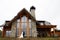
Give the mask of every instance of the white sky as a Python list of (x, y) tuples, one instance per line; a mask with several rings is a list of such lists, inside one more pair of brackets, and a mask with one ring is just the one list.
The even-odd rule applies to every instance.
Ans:
[(51, 22), (51, 24), (57, 25), (57, 29), (60, 29), (60, 18), (59, 20), (60, 16), (60, 0), (0, 0), (0, 25), (4, 24), (5, 20), (10, 20), (15, 16), (16, 16), (19, 11), (21, 11), (21, 9), (25, 8), (30, 12), (29, 10), (32, 5), (36, 7), (36, 15), (35, 13), (36, 17), (36, 20), (45, 20)]

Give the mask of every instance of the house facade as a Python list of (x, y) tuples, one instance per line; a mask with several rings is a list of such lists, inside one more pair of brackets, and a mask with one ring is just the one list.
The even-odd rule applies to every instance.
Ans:
[[(30, 12), (29, 12), (24, 8), (10, 21), (6, 21), (4, 26), (3, 29), (2, 36), (5, 37), (20, 37), (23, 32), (23, 37), (43, 37), (50, 36), (48, 37), (53, 36), (55, 35), (55, 29), (56, 25), (52, 25), (50, 22), (44, 21), (37, 21), (35, 17), (35, 9), (36, 9), (33, 5), (30, 9)], [(53, 31), (50, 30), (53, 29)], [(53, 33), (52, 34), (52, 32), (53, 32)]]

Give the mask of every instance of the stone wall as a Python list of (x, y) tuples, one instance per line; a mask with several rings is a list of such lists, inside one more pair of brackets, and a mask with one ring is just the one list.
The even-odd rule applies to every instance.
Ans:
[(12, 23), (11, 33), (11, 37), (16, 37), (16, 21)]
[(37, 31), (36, 26), (36, 22), (32, 21), (32, 37), (37, 37)]

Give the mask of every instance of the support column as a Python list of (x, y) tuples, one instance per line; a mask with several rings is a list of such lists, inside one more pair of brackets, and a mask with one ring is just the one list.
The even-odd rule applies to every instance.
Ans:
[(53, 34), (55, 37), (55, 27), (53, 28), (54, 32), (53, 30)]
[(27, 33), (27, 37), (31, 36), (30, 35), (30, 30), (29, 23), (29, 19), (27, 17), (27, 25), (26, 29)]
[(22, 19), (20, 17), (20, 27), (18, 28), (19, 36), (20, 38), (22, 31)]
[(55, 36), (55, 28), (54, 26), (51, 30), (51, 36)]
[(50, 38), (52, 36), (52, 32), (50, 28)]
[(5, 37), (6, 33), (6, 31), (3, 27), (2, 37)]

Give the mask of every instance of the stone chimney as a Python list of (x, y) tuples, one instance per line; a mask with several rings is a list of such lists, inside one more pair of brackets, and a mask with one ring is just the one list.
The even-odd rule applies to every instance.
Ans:
[(33, 5), (30, 9), (31, 14), (35, 19), (35, 9), (36, 9)]
[[(33, 21), (32, 19), (31, 23), (32, 29), (31, 27), (32, 32), (30, 33), (32, 33), (32, 37), (37, 37), (37, 32), (36, 25), (36, 21)], [(35, 7), (33, 5), (30, 9), (31, 14), (35, 19)]]

